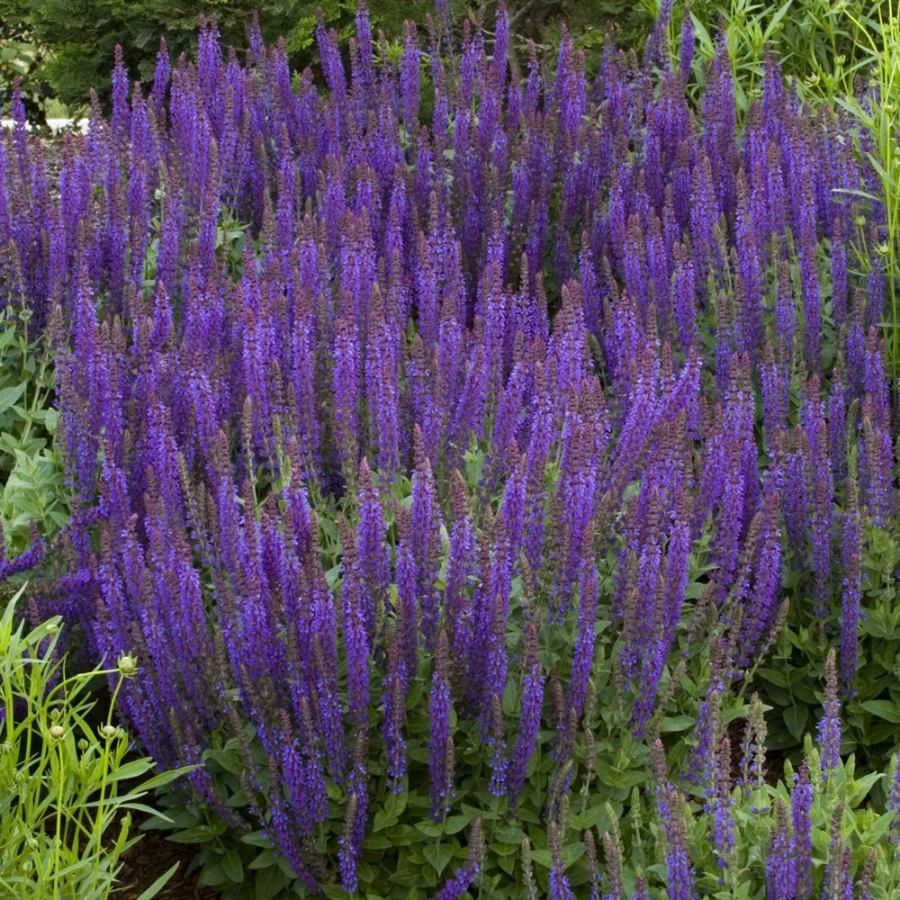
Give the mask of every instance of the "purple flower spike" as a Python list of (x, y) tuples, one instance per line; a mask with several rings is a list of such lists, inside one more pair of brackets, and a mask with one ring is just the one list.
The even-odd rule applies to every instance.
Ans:
[(837, 691), (837, 676), (835, 654), (833, 648), (828, 654), (825, 667), (826, 697), (824, 704), (824, 714), (818, 725), (818, 738), (821, 754), (821, 760), (823, 780), (827, 780), (828, 774), (840, 765), (841, 724), (840, 711), (841, 706)]
[(450, 726), (452, 704), (449, 681), (449, 658), (446, 634), (442, 630), (439, 635), (435, 655), (435, 664), (432, 680), (429, 709), (431, 728), (429, 747), (430, 787), (432, 806), (431, 813), (433, 818), (440, 820), (449, 808), (454, 790), (454, 752)]

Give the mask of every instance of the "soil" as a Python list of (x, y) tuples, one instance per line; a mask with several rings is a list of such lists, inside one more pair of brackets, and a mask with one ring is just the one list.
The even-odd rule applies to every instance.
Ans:
[(156, 900), (217, 900), (219, 894), (197, 886), (198, 871), (189, 871), (195, 848), (167, 840), (164, 834), (158, 831), (147, 831), (142, 838), (123, 858), (123, 867), (120, 877), (120, 886), (112, 895), (119, 900), (135, 900), (177, 861), (180, 865), (174, 876), (157, 896)]

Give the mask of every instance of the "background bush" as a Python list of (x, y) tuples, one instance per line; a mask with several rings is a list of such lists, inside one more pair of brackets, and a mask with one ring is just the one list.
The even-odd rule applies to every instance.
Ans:
[(0, 115), (7, 115), (10, 111), (10, 102), (13, 86), (18, 82), (26, 114), (30, 123), (37, 126), (46, 125), (47, 103), (53, 93), (44, 66), (47, 50), (35, 38), (32, 30), (25, 22), (14, 17), (0, 7)]
[[(60, 100), (76, 109), (87, 104), (92, 87), (106, 103), (111, 91), (110, 73), (116, 44), (121, 45), (130, 77), (148, 83), (152, 80), (160, 38), (164, 35), (172, 58), (193, 52), (199, 18), (216, 16), (223, 46), (244, 54), (254, 13), (258, 13), (262, 34), (268, 42), (284, 36), (292, 67), (299, 70), (318, 59), (314, 40), (318, 9), (345, 42), (354, 28), (357, 5), (349, 0), (199, 0), (185, 5), (166, 0), (0, 0), (0, 45), (7, 30), (6, 47), (18, 44), (16, 71), (26, 76), (29, 109), (52, 88)], [(627, 0), (510, 0), (507, 4), (520, 42), (530, 40), (552, 47), (558, 46), (561, 25), (566, 25), (580, 47), (589, 48), (602, 46), (606, 29), (611, 28), (620, 46), (640, 46), (652, 19), (643, 7)], [(405, 19), (422, 23), (436, 9), (432, 0), (370, 0), (368, 5), (375, 34), (381, 29), (395, 42), (399, 40)], [(452, 0), (449, 7), (456, 20), (493, 21), (496, 2), (481, 4)], [(11, 88), (11, 68), (0, 61), (0, 91)], [(33, 63), (29, 60), (32, 46), (44, 48)]]

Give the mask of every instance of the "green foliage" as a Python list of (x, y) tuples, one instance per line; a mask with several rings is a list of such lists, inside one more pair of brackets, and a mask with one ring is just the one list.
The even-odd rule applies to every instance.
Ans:
[[(121, 45), (131, 80), (151, 81), (160, 40), (164, 35), (172, 58), (193, 52), (199, 19), (216, 17), (224, 46), (244, 53), (254, 13), (258, 13), (261, 30), (267, 42), (283, 36), (292, 65), (297, 71), (318, 61), (315, 37), (319, 9), (327, 25), (336, 29), (344, 43), (353, 34), (357, 3), (351, 0), (203, 0), (180, 6), (169, 0), (0, 0), (0, 22), (16, 23), (17, 34), (27, 35), (28, 46), (45, 48), (31, 61), (31, 51), (23, 45), (15, 56), (15, 66), (21, 69), (28, 97), (47, 97), (51, 85), (59, 99), (74, 109), (85, 107), (92, 87), (106, 103), (111, 89), (110, 73), (116, 44)], [(566, 26), (580, 48), (590, 50), (602, 46), (608, 29), (621, 47), (640, 47), (653, 22), (644, 8), (628, 0), (509, 0), (507, 4), (521, 51), (529, 40), (551, 49), (558, 46), (562, 25)], [(401, 5), (391, 0), (368, 0), (374, 38), (383, 30), (389, 47), (397, 48), (404, 20), (414, 20), (422, 27), (435, 10), (434, 0), (409, 0)], [(468, 18), (476, 28), (493, 21), (496, 4), (452, 0), (450, 8), (459, 23)], [(4, 54), (4, 32), (0, 26), (0, 57)], [(0, 77), (5, 71), (0, 58)]]
[(25, 24), (5, 15), (0, 3), (0, 114), (9, 114), (9, 102), (14, 86), (18, 82), (29, 123), (37, 127), (46, 126), (47, 104), (51, 94), (50, 86), (46, 79), (43, 65), (46, 60), (46, 48), (36, 42), (31, 31)]
[[(115, 702), (122, 680), (134, 670), (127, 657), (116, 667), (70, 676), (58, 653), (62, 621), (56, 616), (28, 632), (17, 615), (16, 602), (22, 595), (21, 589), (0, 618), (0, 858), (0, 890), (5, 898), (35, 900), (62, 898), (105, 900), (115, 887), (123, 853), (141, 838), (130, 837), (132, 811), (152, 812), (143, 800), (154, 789), (170, 783), (187, 769), (145, 778), (154, 765), (150, 759), (130, 759), (128, 733), (114, 724)], [(92, 679), (118, 674), (118, 681), (108, 713), (98, 728), (90, 719), (94, 704), (87, 689)], [(165, 885), (162, 880), (140, 899), (149, 900)]]
[[(900, 884), (900, 866), (887, 839), (895, 814), (885, 811), (883, 804), (873, 804), (870, 796), (874, 785), (890, 783), (890, 771), (857, 775), (852, 755), (826, 776), (822, 772), (819, 754), (808, 738), (804, 757), (812, 786), (811, 832), (813, 855), (810, 896), (832, 896), (822, 891), (828, 882), (828, 866), (833, 871), (841, 866), (835, 864), (845, 850), (849, 851), (851, 884), (868, 877), (873, 898), (890, 898)], [(731, 794), (737, 839), (735, 848), (723, 867), (712, 851), (711, 833), (712, 813), (696, 808), (688, 833), (691, 856), (697, 868), (697, 888), (700, 896), (714, 898), (765, 898), (766, 894), (765, 862), (768, 857), (780, 805), (790, 817), (795, 775), (794, 767), (787, 762), (783, 779), (774, 784), (760, 783), (734, 789)], [(873, 867), (867, 876), (863, 875), (867, 862)]]
[[(539, 616), (539, 638), (542, 669), (549, 679), (537, 749), (530, 761), (525, 786), (516, 806), (490, 792), (491, 754), (477, 721), (453, 715), (450, 734), (455, 748), (456, 790), (450, 810), (435, 820), (431, 815), (429, 752), (430, 735), (429, 694), (434, 666), (433, 654), (423, 652), (407, 693), (404, 733), (410, 769), (401, 785), (391, 783), (386, 749), (380, 729), (368, 729), (368, 825), (359, 872), (360, 896), (394, 900), (425, 900), (466, 861), (471, 826), (480, 819), (486, 844), (480, 885), (487, 895), (519, 900), (529, 896), (525, 885), (523, 848), (527, 846), (541, 897), (547, 895), (552, 858), (548, 842), (548, 817), (561, 816), (567, 838), (561, 851), (574, 887), (585, 886), (589, 876), (582, 833), (587, 829), (610, 830), (629, 811), (645, 803), (635, 792), (648, 782), (653, 735), (664, 737), (673, 766), (682, 767), (696, 742), (695, 731), (711, 674), (713, 641), (695, 641), (691, 635), (704, 632), (710, 607), (702, 600), (709, 567), (702, 542), (692, 557), (684, 617), (661, 684), (661, 698), (644, 737), (634, 736), (632, 717), (642, 686), (623, 683), (620, 661), (625, 642), (608, 619), (597, 619), (594, 663), (584, 715), (572, 732), (572, 758), (560, 763), (558, 749), (563, 727), (553, 699), (553, 682), (569, 683), (578, 609), (571, 610), (562, 622)], [(280, 900), (307, 896), (268, 838), (270, 797), (284, 788), (264, 781), (250, 786), (244, 774), (249, 770), (266, 772), (266, 755), (250, 726), (237, 735), (223, 728), (202, 758), (217, 795), (255, 826), (248, 832), (237, 832), (213, 809), (176, 791), (162, 801), (171, 823), (159, 818), (146, 824), (172, 831), (171, 840), (197, 845), (201, 885), (221, 891), (223, 900)], [(344, 786), (328, 781), (330, 815), (306, 852), (320, 857), (326, 898), (347, 898), (326, 862), (344, 832), (350, 797)], [(517, 577), (512, 582), (506, 641), (513, 661), (522, 657), (523, 617), (537, 614), (540, 587)], [(351, 514), (352, 495), (337, 515), (319, 511), (319, 545), (331, 587), (340, 589), (342, 550), (336, 521)], [(501, 701), (504, 734), (516, 735), (521, 714), (523, 683), (512, 678)], [(466, 455), (465, 478), (471, 504), (476, 504), (483, 482), (483, 453), (475, 443)], [(395, 527), (396, 508), (409, 507), (411, 482), (401, 478), (393, 486), (392, 502), (385, 506), (389, 531)], [(611, 596), (617, 553), (613, 550), (598, 563), (602, 597)], [(723, 700), (722, 719), (727, 723), (749, 714), (749, 703), (729, 695)], [(384, 685), (371, 678), (369, 722), (379, 722), (384, 701)], [(640, 840), (656, 840), (639, 830), (627, 840), (637, 862), (645, 858)], [(393, 614), (380, 611), (376, 628), (394, 628)], [(664, 863), (664, 856), (650, 855), (646, 866)], [(558, 467), (550, 465), (546, 477), (551, 481), (558, 477)], [(629, 496), (634, 502), (641, 491), (636, 482)], [(254, 493), (266, 491), (261, 480), (253, 485)], [(346, 660), (341, 661), (341, 678), (346, 678)]]
[(0, 316), (0, 485), (0, 523), (8, 550), (15, 554), (23, 552), (31, 543), (32, 524), (45, 536), (53, 535), (69, 519), (69, 502), (59, 454), (53, 447), (58, 415), (52, 405), (54, 396), (54, 378), (51, 355), (44, 337), (34, 337), (29, 330), (30, 311), (7, 308)]
[[(897, 747), (900, 703), (900, 613), (897, 574), (900, 569), (900, 543), (896, 534), (871, 526), (867, 536), (862, 562), (863, 579), (858, 644), (858, 669), (854, 693), (843, 698), (843, 730), (842, 753), (854, 753), (865, 772), (881, 771)], [(837, 603), (834, 613), (818, 628), (792, 614), (770, 658), (757, 672), (756, 685), (771, 708), (769, 746), (793, 753), (821, 707), (824, 694), (813, 686), (822, 682), (827, 653), (832, 642), (825, 629), (832, 635), (840, 633), (841, 623)], [(795, 600), (794, 609), (803, 605), (805, 584), (794, 585), (789, 571), (784, 579)], [(883, 799), (884, 783), (875, 786), (875, 794)]]
[[(165, 37), (171, 57), (193, 52), (200, 17), (216, 18), (224, 47), (243, 53), (248, 44), (248, 37), (254, 14), (258, 12), (261, 31), (268, 42), (284, 36), (294, 66), (300, 68), (315, 61), (314, 44), (317, 8), (321, 6), (326, 22), (346, 35), (354, 20), (356, 4), (343, 0), (204, 0), (180, 6), (169, 0), (16, 0), (4, 0), (1, 9), (25, 22), (37, 41), (51, 50), (42, 70), (45, 77), (51, 83), (60, 100), (73, 107), (83, 107), (93, 87), (104, 102), (109, 96), (115, 45), (123, 47), (125, 62), (132, 80), (151, 82), (161, 37)], [(398, 37), (404, 18), (423, 18), (434, 7), (430, 0), (411, 0), (401, 6), (389, 0), (373, 0), (370, 5), (374, 32), (381, 28)]]
[(599, 62), (599, 54), (609, 33), (618, 47), (627, 50), (641, 48), (653, 26), (654, 18), (646, 8), (632, 0), (559, 0), (549, 3), (532, 0), (519, 0), (515, 3), (508, 3), (515, 33), (521, 45), (528, 40), (552, 50), (558, 47), (562, 26), (566, 28), (574, 40), (576, 47), (590, 53), (589, 62), (595, 69)]
[[(882, 262), (888, 288), (888, 314), (882, 326), (885, 333), (888, 352), (888, 370), (895, 384), (900, 377), (900, 261), (900, 143), (897, 136), (897, 128), (900, 123), (900, 2), (895, 6), (894, 0), (886, 0), (880, 5), (877, 28), (870, 27), (872, 19), (852, 18), (858, 32), (858, 44), (862, 51), (870, 54), (873, 63), (867, 103), (861, 102), (859, 97), (851, 95), (840, 100), (841, 104), (853, 114), (871, 134), (873, 148), (866, 153), (876, 173), (881, 190), (879, 199), (883, 206), (883, 238), (875, 249)], [(870, 266), (868, 254), (863, 253), (863, 265)]]
[[(745, 112), (753, 98), (760, 95), (764, 60), (768, 48), (777, 59), (785, 77), (793, 83), (802, 98), (815, 101), (853, 93), (853, 75), (866, 71), (877, 59), (869, 40), (864, 39), (865, 33), (878, 34), (880, 29), (879, 15), (887, 6), (887, 0), (785, 0), (771, 4), (754, 0), (695, 0), (691, 2), (676, 0), (669, 29), (670, 51), (677, 57), (680, 41), (681, 24), (685, 8), (689, 7), (695, 30), (697, 45), (692, 69), (697, 86), (702, 88), (706, 67), (715, 54), (716, 39), (721, 23), (728, 44), (735, 81), (736, 102), (741, 113)], [(654, 19), (659, 15), (661, 0), (642, 0)]]

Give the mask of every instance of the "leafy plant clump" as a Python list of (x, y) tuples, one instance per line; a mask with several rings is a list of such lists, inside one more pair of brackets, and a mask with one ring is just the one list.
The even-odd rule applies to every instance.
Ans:
[[(125, 678), (136, 673), (134, 659), (123, 655), (116, 668), (71, 675), (57, 653), (62, 630), (60, 618), (49, 619), (30, 631), (26, 630), (17, 607), (21, 589), (0, 618), (0, 887), (7, 898), (73, 898), (99, 900), (109, 897), (117, 884), (122, 856), (140, 837), (130, 837), (131, 811), (154, 812), (141, 801), (155, 789), (170, 783), (182, 773), (171, 771), (146, 779), (154, 763), (147, 758), (131, 759), (129, 735), (113, 720), (117, 696)], [(115, 687), (108, 716), (96, 725), (87, 684), (99, 675), (114, 678)], [(175, 871), (143, 893), (140, 900), (151, 900)]]
[(746, 0), (681, 2), (677, 0), (644, 0), (655, 19), (666, 24), (671, 51), (677, 51), (685, 17), (689, 18), (698, 39), (691, 64), (697, 84), (703, 86), (705, 68), (715, 56), (717, 37), (721, 26), (723, 40), (727, 43), (735, 77), (736, 104), (741, 112), (746, 112), (752, 100), (761, 94), (767, 53), (775, 54), (785, 76), (802, 99), (813, 102), (829, 101), (835, 103), (854, 94), (854, 78), (867, 79), (879, 56), (878, 43), (884, 27), (892, 20), (891, 0), (842, 0), (836, 3), (825, 0), (785, 0), (781, 3), (765, 3)]
[(7, 553), (19, 554), (35, 543), (35, 529), (41, 537), (54, 535), (69, 520), (69, 508), (61, 460), (54, 448), (58, 411), (53, 407), (54, 383), (52, 352), (46, 339), (29, 332), (31, 309), (16, 310), (10, 306), (5, 311), (0, 322), (0, 479), (4, 483), (0, 495), (0, 529)]
[[(458, 33), (442, 3), (427, 42), (409, 25), (397, 54), (380, 54), (364, 8), (347, 54), (334, 30), (315, 32), (326, 85), (292, 74), (284, 46), (267, 47), (254, 30), (247, 65), (224, 53), (212, 28), (201, 31), (195, 64), (158, 57), (151, 91), (131, 90), (123, 60), (114, 69), (110, 119), (95, 111), (88, 135), (69, 137), (58, 200), (46, 194), (42, 160), (16, 130), (0, 148), (0, 282), (54, 337), (61, 449), (75, 516), (58, 545), (64, 572), (43, 572), (37, 593), (78, 625), (98, 659), (133, 651), (144, 669), (119, 695), (128, 720), (150, 755), (168, 768), (196, 765), (173, 804), (182, 839), (204, 843), (204, 881), (230, 896), (438, 896), (569, 897), (576, 890), (682, 898), (734, 891), (751, 898), (796, 882), (796, 896), (894, 877), (891, 713), (897, 513), (895, 426), (880, 325), (886, 304), (880, 253), (860, 272), (849, 262), (883, 212), (860, 122), (826, 105), (810, 116), (767, 59), (762, 92), (739, 122), (731, 57), (720, 39), (698, 100), (690, 98), (687, 60), (696, 41), (688, 23), (676, 66), (657, 31), (642, 64), (608, 44), (591, 81), (584, 53), (564, 34), (554, 66), (509, 65), (510, 16), (501, 8), (489, 37), (469, 24)], [(798, 780), (767, 787), (764, 746), (781, 748)], [(816, 747), (804, 739), (818, 719)]]

